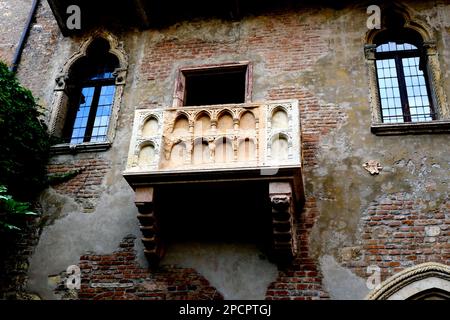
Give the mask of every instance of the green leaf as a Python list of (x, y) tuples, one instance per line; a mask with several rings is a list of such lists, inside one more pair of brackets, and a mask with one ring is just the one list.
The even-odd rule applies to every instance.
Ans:
[(39, 214), (34, 212), (28, 211), (29, 212), (25, 212), (24, 215), (37, 216), (39, 216)]

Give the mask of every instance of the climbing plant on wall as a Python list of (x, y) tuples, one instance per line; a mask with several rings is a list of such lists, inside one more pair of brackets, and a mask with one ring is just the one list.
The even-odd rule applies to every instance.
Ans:
[(22, 86), (14, 75), (4, 63), (0, 62), (0, 188), (1, 195), (0, 204), (0, 219), (4, 227), (8, 225), (10, 230), (14, 228), (4, 220), (7, 214), (18, 216), (30, 214), (27, 205), (23, 201), (32, 201), (47, 184), (46, 165), (49, 157), (50, 139), (46, 125), (39, 118), (40, 114), (38, 110), (36, 101), (30, 91)]

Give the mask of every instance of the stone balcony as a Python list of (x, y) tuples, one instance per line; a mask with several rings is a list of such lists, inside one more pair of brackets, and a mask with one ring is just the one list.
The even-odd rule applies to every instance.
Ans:
[(136, 110), (130, 150), (125, 175), (131, 177), (137, 175), (147, 175), (181, 171), (197, 172), (210, 171), (231, 171), (249, 169), (256, 169), (267, 174), (283, 167), (301, 167), (300, 154), (300, 130), (298, 106), (297, 101), (285, 101), (256, 104), (221, 105), (158, 110), (152, 109)]
[(139, 218), (144, 236), (143, 240), (148, 258), (154, 261), (159, 259), (164, 254), (158, 235), (158, 213), (154, 212), (154, 191), (160, 186), (175, 184), (220, 183), (236, 183), (248, 181), (259, 181), (267, 184), (273, 215), (273, 249), (278, 255), (291, 257), (295, 254), (296, 246), (294, 222), (296, 209), (303, 200), (303, 186), (301, 170), (301, 143), (299, 107), (297, 100), (287, 100), (256, 103), (158, 109), (141, 109), (136, 111), (126, 170), (123, 175), (136, 192), (136, 204), (140, 210)]

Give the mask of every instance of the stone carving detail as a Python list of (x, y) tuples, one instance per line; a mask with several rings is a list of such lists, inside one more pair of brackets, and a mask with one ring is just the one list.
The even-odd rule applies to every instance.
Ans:
[(375, 160), (370, 160), (362, 165), (371, 175), (378, 175), (381, 171), (383, 168), (379, 162)]
[(375, 60), (376, 48), (377, 46), (374, 44), (366, 44), (364, 47), (365, 56), (367, 60)]
[(128, 158), (128, 167), (135, 168), (144, 171), (153, 170), (157, 169), (161, 146), (162, 124), (162, 112), (158, 111), (144, 110), (138, 110), (135, 114), (134, 124), (138, 124), (133, 127), (133, 135), (134, 139), (131, 141), (132, 147), (130, 147), (130, 152)]
[(115, 83), (117, 86), (121, 85), (125, 85), (125, 82), (127, 73), (127, 69), (125, 68), (118, 68), (114, 71), (113, 75), (115, 78)]
[(431, 87), (434, 94), (435, 100), (437, 102), (435, 108), (437, 109), (440, 119), (450, 119), (450, 111), (448, 107), (447, 100), (442, 79), (442, 75), (439, 63), (439, 58), (437, 53), (436, 46), (434, 42), (428, 42), (423, 44), (427, 55), (428, 63), (428, 71), (431, 82)]
[(68, 78), (67, 74), (60, 74), (55, 80), (56, 84), (55, 91), (62, 91), (66, 89), (66, 86)]
[(367, 295), (366, 300), (388, 300), (394, 298), (397, 293), (401, 290), (410, 287), (410, 296), (416, 292), (414, 292), (422, 288), (414, 288), (414, 284), (423, 279), (433, 278), (438, 279), (443, 288), (450, 288), (450, 267), (442, 264), (432, 262), (428, 262), (404, 270), (394, 275), (386, 280), (382, 283), (370, 293)]
[[(201, 170), (211, 168), (229, 169), (243, 167), (300, 166), (300, 130), (298, 102), (294, 100), (261, 104), (218, 105), (201, 107), (186, 107), (173, 109), (149, 110), (136, 110), (132, 140), (130, 146), (128, 163), (126, 172), (143, 172), (187, 170)], [(144, 137), (142, 131), (146, 121), (151, 117), (155, 118), (153, 135)], [(145, 164), (139, 161), (139, 155), (144, 146), (149, 153), (150, 145), (152, 149), (152, 157), (146, 157), (153, 162)]]
[(275, 182), (269, 184), (269, 195), (272, 209), (273, 243), (273, 255), (280, 261), (288, 261), (296, 255), (297, 249), (297, 239), (296, 235), (294, 203), (292, 190), (290, 184), (287, 182)]

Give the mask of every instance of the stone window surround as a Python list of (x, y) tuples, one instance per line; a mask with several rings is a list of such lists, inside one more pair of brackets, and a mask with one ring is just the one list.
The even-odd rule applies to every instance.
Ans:
[(403, 300), (408, 299), (422, 292), (429, 290), (438, 289), (446, 292), (450, 292), (450, 267), (439, 263), (428, 262), (404, 270), (394, 275), (386, 280), (366, 296), (366, 300)]
[(240, 61), (236, 62), (227, 62), (215, 64), (208, 64), (195, 66), (183, 67), (179, 68), (177, 74), (174, 91), (172, 107), (175, 108), (184, 107), (185, 91), (186, 88), (185, 83), (185, 73), (192, 72), (199, 72), (209, 70), (215, 70), (220, 71), (221, 69), (225, 69), (235, 67), (246, 67), (246, 78), (245, 99), (245, 103), (250, 103), (252, 100), (253, 76), (253, 64), (249, 61)]
[(87, 51), (93, 41), (99, 38), (102, 38), (109, 42), (110, 48), (109, 53), (113, 54), (119, 60), (119, 67), (114, 72), (116, 89), (109, 124), (106, 141), (102, 142), (86, 142), (78, 144), (63, 143), (52, 146), (50, 151), (54, 154), (64, 154), (84, 152), (97, 152), (109, 149), (114, 139), (119, 112), (128, 69), (128, 57), (124, 50), (123, 45), (116, 37), (109, 33), (104, 31), (97, 31), (84, 41), (77, 52), (72, 55), (63, 66), (56, 80), (56, 86), (54, 90), (54, 98), (50, 115), (49, 128), (51, 134), (56, 135), (61, 132), (65, 122), (67, 110), (67, 103), (70, 98), (67, 94), (67, 84), (71, 67), (80, 59), (87, 55)]
[(439, 133), (450, 132), (450, 111), (447, 102), (439, 61), (438, 52), (435, 39), (429, 35), (433, 34), (423, 24), (411, 19), (409, 13), (405, 10), (401, 10), (406, 22), (404, 27), (417, 32), (423, 38), (423, 48), (428, 61), (427, 64), (429, 71), (429, 83), (431, 90), (431, 98), (435, 107), (438, 116), (438, 120), (423, 122), (389, 123), (382, 123), (381, 108), (378, 86), (376, 63), (376, 45), (374, 41), (375, 36), (387, 30), (386, 28), (369, 32), (364, 49), (369, 78), (370, 100), (370, 107), (372, 116), (371, 125), (372, 134), (381, 135), (423, 134), (432, 133)]

